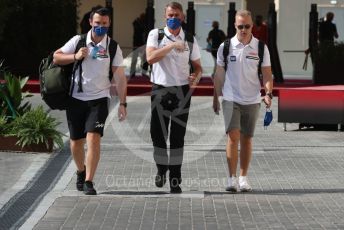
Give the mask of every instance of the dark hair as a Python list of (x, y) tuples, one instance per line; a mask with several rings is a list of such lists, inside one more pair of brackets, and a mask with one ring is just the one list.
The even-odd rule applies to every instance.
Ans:
[(326, 15), (326, 20), (328, 21), (332, 21), (334, 17), (334, 13), (332, 12), (328, 12)]
[(108, 8), (102, 7), (100, 8), (95, 9), (97, 10), (92, 11), (92, 13), (90, 15), (90, 19), (93, 19), (94, 14), (98, 14), (102, 16), (108, 16), (110, 19), (110, 12)]
[(172, 3), (168, 3), (165, 7), (165, 12), (167, 8), (170, 7), (173, 9), (177, 9), (181, 11), (182, 13), (183, 11), (183, 9), (181, 4), (177, 2), (170, 2)]

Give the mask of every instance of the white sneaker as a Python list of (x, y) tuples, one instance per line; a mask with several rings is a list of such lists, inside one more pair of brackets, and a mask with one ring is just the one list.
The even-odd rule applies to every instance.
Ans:
[(237, 192), (238, 190), (238, 182), (237, 177), (229, 177), (228, 180), (228, 186), (226, 187), (226, 191), (231, 192)]
[(239, 188), (241, 192), (250, 192), (252, 191), (252, 187), (249, 184), (247, 180), (247, 177), (245, 176), (239, 176)]

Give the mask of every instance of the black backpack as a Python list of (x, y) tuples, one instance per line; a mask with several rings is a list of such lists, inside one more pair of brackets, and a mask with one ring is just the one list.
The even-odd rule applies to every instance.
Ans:
[[(48, 57), (43, 59), (39, 67), (39, 71), (40, 91), (43, 101), (52, 109), (64, 110), (68, 108), (70, 100), (74, 88), (75, 72), (79, 67), (79, 74), (80, 78), (81, 78), (82, 68), (82, 60), (66, 65), (57, 65), (53, 63), (53, 51)], [(109, 46), (110, 59), (109, 78), (110, 82), (112, 79), (112, 67), (111, 63), (116, 53), (117, 47), (117, 42), (112, 39), (111, 38)], [(74, 53), (75, 53), (82, 47), (86, 47), (86, 40), (87, 34), (81, 34)], [(82, 92), (81, 79), (79, 81), (78, 92)]]
[[(189, 46), (190, 51), (189, 56), (190, 73), (194, 72), (193, 71), (193, 68), (191, 60), (191, 55), (193, 50), (194, 36), (191, 34), (185, 31), (184, 30), (185, 36), (185, 41), (187, 41)], [(165, 35), (168, 39), (170, 39), (165, 33), (163, 28), (160, 28), (158, 31), (158, 44), (160, 44)]]
[[(261, 70), (261, 66), (263, 61), (264, 55), (264, 48), (265, 44), (264, 42), (259, 40), (258, 47), (258, 54), (259, 58), (258, 69), (258, 77), (260, 77), (262, 73)], [(228, 64), (228, 60), (227, 58), (229, 54), (230, 43), (230, 39), (226, 39), (224, 42), (223, 54), (224, 62), (225, 66), (224, 67), (225, 71), (227, 71)]]

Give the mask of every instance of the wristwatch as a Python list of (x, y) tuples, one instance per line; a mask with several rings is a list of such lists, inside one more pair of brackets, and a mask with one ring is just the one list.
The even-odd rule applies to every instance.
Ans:
[(127, 107), (127, 103), (125, 101), (124, 103), (120, 103), (120, 106), (124, 106), (126, 108)]
[(273, 99), (273, 94), (270, 92), (265, 94), (271, 98), (269, 99)]

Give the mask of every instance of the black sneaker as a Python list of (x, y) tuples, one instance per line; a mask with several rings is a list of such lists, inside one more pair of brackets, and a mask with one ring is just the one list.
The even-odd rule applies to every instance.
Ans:
[(170, 178), (170, 193), (177, 194), (182, 193), (182, 190), (180, 186), (179, 187), (180, 181), (182, 179), (174, 178)]
[(85, 181), (84, 185), (83, 186), (83, 191), (85, 195), (97, 195), (97, 193), (93, 186), (94, 185), (93, 182), (89, 181)]
[(79, 172), (79, 171), (76, 172), (77, 176), (76, 187), (78, 191), (83, 191), (83, 187), (85, 182), (86, 174), (86, 166), (84, 170), (84, 171)]
[(166, 174), (168, 167), (165, 165), (158, 165), (157, 163), (157, 167), (158, 171), (157, 174), (155, 178), (155, 185), (158, 187), (163, 187), (166, 182)]

